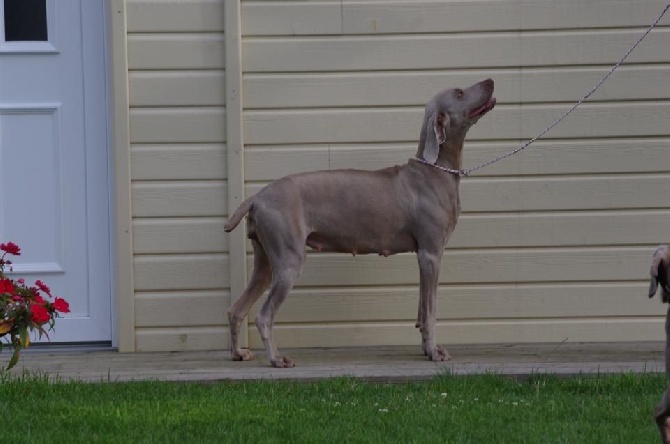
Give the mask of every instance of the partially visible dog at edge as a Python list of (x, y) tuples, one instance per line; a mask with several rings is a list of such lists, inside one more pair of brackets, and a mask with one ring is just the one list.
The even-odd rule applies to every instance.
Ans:
[(302, 271), (306, 256), (305, 245), (318, 251), (389, 256), (401, 252), (416, 252), (419, 266), (419, 305), (416, 327), (420, 328), (423, 352), (433, 361), (449, 360), (448, 352), (436, 343), (435, 335), (436, 311), (436, 293), (442, 256), (447, 242), (455, 227), (460, 213), (459, 187), (460, 177), (438, 167), (461, 170), (464, 139), (470, 127), (495, 106), (493, 79), (487, 79), (464, 89), (450, 89), (439, 92), (427, 103), (419, 137), (416, 159), (411, 159), (405, 164), (375, 171), (349, 170), (320, 171), (290, 175), (276, 180), (242, 203), (225, 225), (225, 230), (230, 233), (247, 214), (247, 234), (254, 249), (254, 267), (249, 283), (241, 296), (228, 310), (232, 360), (248, 360), (254, 358), (249, 350), (239, 348), (238, 337), (241, 323), (254, 303), (269, 286), (269, 293), (255, 320), (271, 364), (275, 367), (294, 367), (293, 362), (287, 357), (280, 355), (273, 340), (273, 329), (276, 313)]
[[(652, 298), (657, 292), (659, 285), (661, 288), (662, 303), (670, 303), (670, 245), (660, 245), (653, 256), (650, 273), (651, 279), (649, 290), (649, 297)], [(670, 443), (670, 389), (666, 389), (663, 397), (654, 410), (654, 418), (659, 429), (662, 441), (665, 444)], [(665, 328), (666, 334), (665, 362), (666, 374), (668, 380), (670, 383), (670, 306), (667, 311)]]

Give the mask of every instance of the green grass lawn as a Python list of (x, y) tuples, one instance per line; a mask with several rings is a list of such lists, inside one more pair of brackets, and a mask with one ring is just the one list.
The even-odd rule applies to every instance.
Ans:
[(91, 384), (65, 382), (49, 383), (44, 377), (26, 376), (21, 377), (0, 375), (0, 415), (4, 420), (0, 433), (0, 441), (10, 443), (37, 442), (119, 442), (182, 442), (251, 443), (372, 442), (483, 443), (487, 442), (530, 443), (650, 443), (659, 440), (650, 414), (665, 388), (665, 377), (656, 374), (636, 375), (632, 374), (562, 379), (542, 375), (521, 382), (493, 375), (458, 377), (445, 375), (428, 382), (393, 384), (366, 383), (348, 379), (335, 379), (312, 383), (280, 382), (218, 383), (213, 384), (148, 382)]

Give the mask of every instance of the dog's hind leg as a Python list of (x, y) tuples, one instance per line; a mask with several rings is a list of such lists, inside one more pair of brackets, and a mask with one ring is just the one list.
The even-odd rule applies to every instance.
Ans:
[[(416, 328), (422, 329), (425, 324), (426, 319), (425, 314), (425, 307), (420, 298), (418, 309), (417, 321), (415, 324)], [(424, 354), (427, 354), (426, 349), (426, 338), (422, 330), (422, 349), (424, 352)]]
[(300, 276), (304, 262), (305, 254), (304, 250), (298, 251), (294, 251), (286, 252), (277, 260), (281, 261), (281, 266), (273, 267), (274, 270), (270, 290), (267, 298), (256, 317), (256, 324), (265, 347), (268, 358), (272, 366), (279, 368), (294, 367), (294, 363), (289, 358), (280, 355), (273, 339), (273, 328), (276, 315), (281, 305), (285, 300), (292, 288), (296, 279)]
[(239, 333), (241, 325), (253, 304), (257, 301), (270, 284), (272, 277), (272, 270), (266, 253), (263, 247), (258, 240), (252, 238), (252, 243), (254, 251), (254, 268), (249, 282), (245, 290), (238, 300), (232, 305), (228, 311), (228, 315), (230, 332), (230, 342), (232, 359), (238, 361), (253, 360), (253, 354), (247, 349), (241, 349), (239, 346)]

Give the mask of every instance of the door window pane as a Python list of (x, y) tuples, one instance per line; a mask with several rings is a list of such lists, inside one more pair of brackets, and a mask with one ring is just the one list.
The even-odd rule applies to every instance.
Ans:
[(5, 41), (48, 41), (47, 23), (46, 0), (4, 0), (4, 15)]

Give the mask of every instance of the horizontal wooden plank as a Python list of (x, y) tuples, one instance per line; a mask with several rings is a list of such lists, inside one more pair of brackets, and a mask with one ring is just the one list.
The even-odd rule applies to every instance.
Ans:
[(181, 182), (142, 182), (133, 184), (131, 188), (132, 196), (132, 209), (133, 217), (149, 217), (222, 216), (227, 214), (227, 189), (225, 181), (185, 181)]
[(666, 175), (631, 176), (602, 176), (578, 178), (573, 177), (512, 179), (472, 179), (462, 186), (462, 211), (505, 211), (576, 210), (630, 208), (670, 208), (670, 194), (658, 192), (670, 178)]
[[(369, 1), (344, 1), (342, 5), (343, 29), (346, 34), (458, 32), (520, 30), (526, 31), (533, 30), (576, 28), (602, 28), (646, 26), (660, 13), (664, 5), (662, 0), (647, 1), (643, 3), (566, 0), (555, 1), (547, 0), (499, 0), (471, 2), (466, 0), (444, 1), (431, 0), (418, 2), (412, 1), (391, 2)], [(603, 8), (607, 8), (607, 14), (603, 14)]]
[(179, 107), (175, 108), (135, 108), (130, 110), (130, 137), (131, 143), (222, 143), (226, 141), (225, 115), (225, 108), (217, 107)]
[[(670, 138), (646, 138), (638, 139), (539, 140), (520, 154), (475, 172), (473, 177), (534, 175), (543, 175), (648, 172), (664, 172), (670, 170)], [(291, 174), (310, 171), (351, 168), (373, 170), (404, 163), (416, 154), (416, 143), (402, 143), (310, 145), (292, 146), (248, 146), (245, 150), (245, 178), (249, 181), (269, 181)], [(494, 141), (490, 142), (467, 142), (464, 151), (465, 167), (476, 166), (515, 149), (519, 143)]]
[[(459, 250), (446, 249), (441, 267), (440, 284), (526, 283), (553, 282), (610, 282), (646, 279), (651, 255), (655, 249), (649, 247), (586, 248)], [(416, 285), (418, 278), (417, 260), (414, 254), (401, 254), (385, 258), (374, 255), (360, 255), (353, 257), (342, 254), (313, 253), (308, 256), (303, 272), (296, 285), (300, 287), (398, 285)], [(252, 260), (248, 257), (248, 269), (252, 270)]]
[[(621, 2), (584, 2), (579, 0), (543, 1), (532, 0), (450, 1), (363, 1), (357, 0), (335, 1), (245, 1), (241, 3), (244, 35), (301, 35), (415, 33), (491, 31), (573, 28), (604, 28), (642, 26), (648, 25), (664, 6), (662, 0), (649, 1), (643, 3)], [(608, 14), (601, 13), (606, 6)]]
[(225, 312), (230, 305), (230, 294), (223, 290), (216, 291), (164, 292), (135, 293), (135, 327), (182, 327), (205, 326), (223, 326), (229, 323)]
[(134, 257), (134, 282), (136, 291), (159, 291), (192, 290), (224, 289), (229, 287), (228, 254), (201, 254), (199, 255), (142, 255)]
[(222, 327), (210, 326), (208, 327), (140, 328), (136, 329), (135, 338), (136, 352), (145, 352), (190, 351), (205, 350), (224, 350), (229, 348), (229, 332), (227, 327)]
[(129, 33), (168, 32), (224, 32), (224, 8), (222, 0), (127, 0), (127, 28)]
[[(247, 37), (243, 40), (243, 71), (248, 72), (308, 72), (422, 69), (438, 69), (547, 66), (612, 64), (619, 60), (641, 34), (640, 28), (595, 31), (514, 32), (471, 34), (396, 35), (345, 37), (283, 37), (279, 38)], [(670, 29), (658, 27), (630, 56), (629, 63), (643, 63), (666, 62), (670, 59), (670, 49), (666, 43)]]
[[(271, 146), (263, 145), (255, 146), (251, 145), (244, 148), (244, 176), (246, 181), (271, 181), (290, 174), (313, 171), (327, 170), (331, 169), (329, 156), (332, 152), (341, 148), (336, 145), (304, 145), (300, 146), (290, 145), (277, 145)], [(401, 160), (407, 160), (412, 149), (408, 144), (404, 144), (394, 149), (385, 144), (387, 148), (385, 158), (374, 164), (380, 164), (389, 159), (394, 159), (384, 165), (389, 166)], [(356, 145), (360, 150), (366, 152), (377, 145), (367, 144), (369, 145)], [(363, 167), (360, 169), (379, 169), (375, 167)], [(416, 146), (414, 146), (412, 155), (416, 152)]]
[(200, 218), (190, 217), (188, 218), (162, 218), (134, 219), (133, 224), (133, 245), (135, 254), (212, 253), (228, 252), (228, 236), (223, 229), (226, 219), (219, 217)]
[(208, 70), (206, 71), (178, 71), (174, 72), (162, 71), (130, 71), (129, 76), (129, 102), (131, 107), (174, 106), (225, 106), (225, 73), (221, 70)]
[(225, 49), (223, 33), (211, 33), (207, 34), (128, 34), (128, 70), (193, 69), (223, 69), (225, 65)]
[[(664, 316), (667, 309), (659, 301), (646, 299), (648, 282), (637, 283), (591, 284), (494, 285), (442, 286), (438, 292), (437, 319), (441, 321), (450, 320), (520, 319), (524, 318), (539, 319), (593, 317)], [(294, 290), (278, 312), (277, 323), (310, 323), (408, 321), (416, 320), (418, 303), (418, 286), (407, 287), (355, 288), (315, 288)], [(250, 322), (254, 321), (255, 312), (250, 318)]]
[[(639, 176), (635, 175), (611, 176), (575, 177), (566, 176), (549, 178), (543, 177), (489, 179), (472, 177), (461, 184), (462, 211), (467, 212), (512, 212), (566, 210), (658, 209), (670, 208), (670, 194), (662, 192), (670, 179), (667, 174)], [(251, 196), (262, 188), (263, 184), (252, 184), (245, 187), (245, 196)]]
[[(667, 155), (670, 145), (670, 138), (619, 139), (592, 139), (540, 140), (519, 154), (475, 172), (476, 177), (498, 176), (582, 174), (651, 173), (669, 171), (670, 161)], [(404, 163), (410, 158), (416, 156), (416, 144), (405, 145), (397, 144), (390, 145), (380, 144), (361, 146), (331, 146), (329, 151), (330, 165), (331, 169), (350, 168), (379, 169), (399, 162)], [(474, 167), (520, 147), (521, 142), (467, 142), (464, 149), (464, 167)]]
[[(664, 341), (664, 317), (647, 318), (611, 318), (551, 320), (469, 321), (448, 321), (438, 323), (436, 327), (437, 340), (448, 349), (449, 344), (479, 344), (553, 342), (559, 344), (564, 341), (573, 342)], [(403, 323), (354, 323), (323, 325), (276, 325), (274, 329), (274, 337), (278, 347), (333, 347), (350, 346), (417, 345), (416, 353), (420, 354), (420, 335), (413, 322)], [(249, 328), (250, 347), (261, 349), (262, 343), (255, 328)], [(458, 361), (458, 356), (454, 355), (453, 359)]]
[(615, 246), (653, 244), (668, 237), (668, 226), (667, 222), (670, 218), (670, 210), (640, 210), (634, 211), (567, 212), (549, 213), (493, 214), (465, 214), (459, 220), (457, 228), (449, 242), (449, 248), (532, 247), (589, 246)]
[[(422, 106), (438, 91), (442, 89), (467, 86), (481, 79), (492, 78), (496, 83), (496, 96), (498, 104), (515, 103), (565, 102), (577, 100), (602, 79), (608, 68), (598, 67), (564, 67), (560, 68), (524, 68), (463, 70), (365, 72), (333, 73), (255, 73), (244, 75), (244, 95), (245, 109), (282, 108), (379, 106)], [(670, 91), (665, 87), (664, 80), (670, 73), (670, 65), (623, 65), (588, 101), (637, 100), (655, 100), (670, 99)], [(185, 73), (181, 79), (173, 81), (185, 90), (200, 88)], [(170, 97), (181, 92), (161, 87), (161, 96)], [(131, 93), (134, 81), (131, 75)]]
[(273, 1), (267, 2), (241, 1), (241, 16), (242, 24), (241, 28), (243, 35), (303, 35), (340, 34), (342, 30), (342, 11), (341, 2), (327, 1)]
[(147, 145), (135, 144), (131, 146), (131, 167), (132, 179), (136, 181), (141, 180), (224, 180), (227, 176), (227, 166), (226, 145), (222, 143), (216, 144), (153, 144)]
[[(245, 142), (251, 145), (276, 144), (304, 144), (388, 142), (417, 142), (424, 112), (423, 108), (403, 107), (399, 108), (367, 108), (279, 110), (250, 111), (245, 113)], [(649, 137), (670, 135), (670, 129), (667, 124), (670, 113), (670, 102), (628, 102), (624, 103), (587, 103), (549, 132), (546, 137), (559, 138)], [(500, 105), (479, 121), (469, 132), (468, 140), (528, 139), (535, 136), (556, 120), (568, 109), (569, 105)]]

